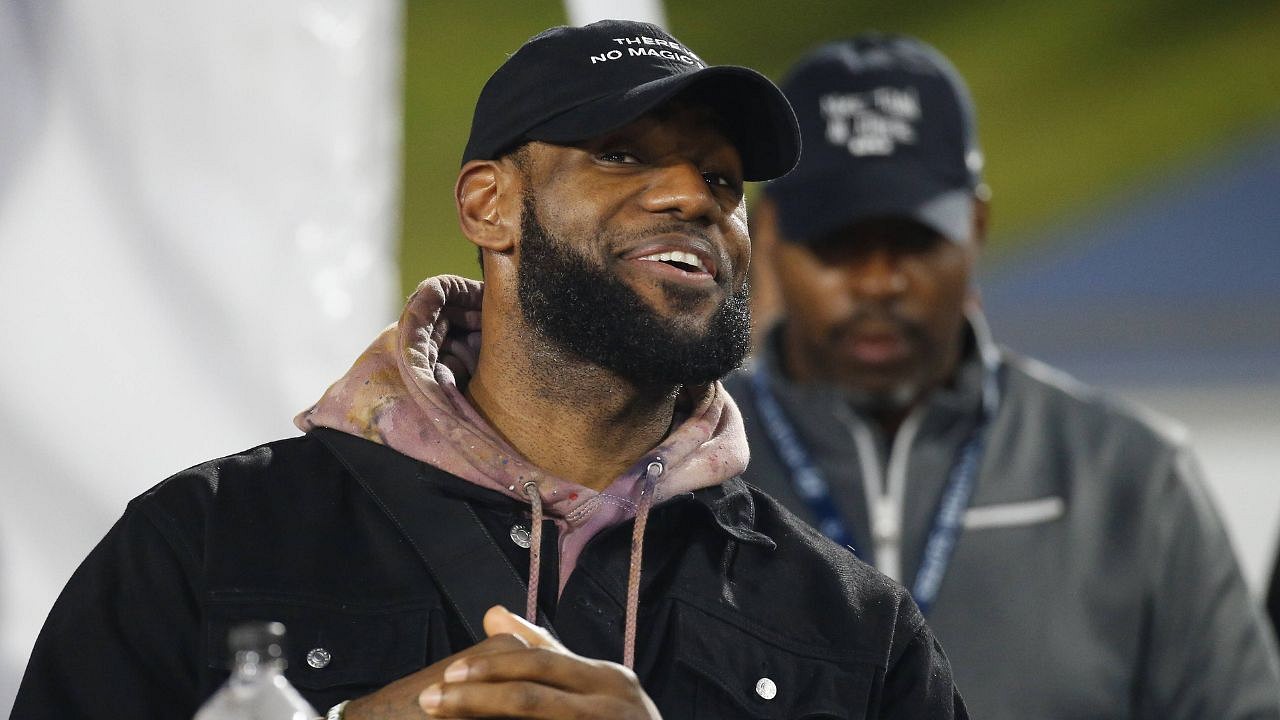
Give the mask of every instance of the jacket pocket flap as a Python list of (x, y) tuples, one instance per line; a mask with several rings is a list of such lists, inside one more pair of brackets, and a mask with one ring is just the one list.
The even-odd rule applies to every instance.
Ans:
[(873, 680), (879, 670), (873, 663), (806, 656), (776, 645), (731, 626), (723, 625), (713, 629), (704, 626), (695, 631), (681, 633), (676, 654), (677, 672), (685, 676), (675, 682), (692, 687), (698, 717), (758, 718), (772, 720), (807, 718), (860, 718), (867, 703)]
[(354, 608), (341, 604), (277, 600), (237, 600), (216, 602), (209, 607), (206, 625), (209, 666), (220, 668), (230, 667), (226, 644), (227, 632), (238, 623), (259, 620), (282, 622), (286, 627), (287, 678), (296, 686), (305, 689), (322, 689), (346, 684), (379, 686), (421, 668), (426, 658), (428, 609), (424, 608)]

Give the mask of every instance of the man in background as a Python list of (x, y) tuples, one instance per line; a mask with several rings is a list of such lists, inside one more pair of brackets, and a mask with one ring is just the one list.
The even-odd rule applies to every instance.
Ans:
[(799, 117), (805, 149), (797, 169), (767, 186), (753, 216), (758, 268), (775, 274), (783, 318), (764, 338), (759, 358), (727, 383), (742, 408), (753, 452), (746, 479), (780, 499), (816, 527), (909, 588), (946, 647), (975, 718), (1069, 717), (1200, 718), (1280, 717), (1280, 682), (1274, 644), (1247, 589), (1181, 430), (993, 342), (977, 302), (973, 274), (987, 230), (988, 204), (970, 96), (954, 67), (935, 49), (905, 36), (867, 35), (822, 46), (801, 60), (782, 84)]

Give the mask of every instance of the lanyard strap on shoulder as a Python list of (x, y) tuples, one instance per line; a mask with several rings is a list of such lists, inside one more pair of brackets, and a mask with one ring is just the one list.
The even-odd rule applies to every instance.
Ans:
[(831, 495), (828, 482), (808, 451), (774, 394), (765, 369), (762, 364), (748, 375), (755, 402), (764, 430), (787, 469), (793, 490), (805, 503), (816, 520), (816, 526), (824, 535), (848, 549), (865, 562), (871, 563), (870, 546), (862, 547), (856, 542), (852, 531), (839, 511)]

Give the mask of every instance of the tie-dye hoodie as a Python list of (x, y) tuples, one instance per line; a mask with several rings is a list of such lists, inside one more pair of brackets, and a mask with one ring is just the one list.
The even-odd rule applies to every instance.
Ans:
[[(304, 431), (325, 426), (377, 442), (478, 485), (530, 503), (525, 487), (536, 482), (540, 502), (531, 502), (536, 518), (545, 513), (559, 529), (560, 591), (587, 542), (602, 529), (636, 517), (631, 585), (638, 587), (639, 563), (645, 516), (650, 505), (682, 493), (715, 485), (739, 474), (747, 466), (748, 452), (741, 416), (733, 401), (719, 383), (684, 391), (677, 401), (677, 417), (667, 437), (600, 492), (554, 476), (530, 464), (486, 422), (465, 397), (463, 389), (478, 358), (483, 284), (457, 276), (443, 275), (425, 280), (409, 299), (399, 321), (382, 332), (342, 378), (335, 382), (315, 405), (298, 415), (294, 423)], [(628, 598), (628, 635), (634, 634), (634, 598)], [(536, 596), (537, 569), (531, 566), (530, 611)], [(536, 551), (541, 523), (534, 522)]]

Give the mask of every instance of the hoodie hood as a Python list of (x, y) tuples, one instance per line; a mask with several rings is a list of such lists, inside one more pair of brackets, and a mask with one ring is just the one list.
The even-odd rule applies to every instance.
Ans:
[(463, 394), (479, 355), (483, 284), (460, 276), (443, 275), (424, 280), (409, 299), (399, 321), (382, 332), (342, 378), (335, 382), (315, 405), (295, 417), (295, 424), (304, 431), (323, 426), (384, 444), (408, 456), (437, 467), (477, 485), (528, 503), (523, 487), (531, 480), (537, 483), (543, 509), (561, 528), (561, 589), (587, 540), (600, 530), (633, 517), (645, 484), (653, 485), (653, 503), (703, 487), (713, 486), (741, 473), (748, 461), (747, 443), (740, 412), (720, 383), (686, 389), (677, 400), (677, 417), (665, 439), (601, 492), (556, 477), (530, 464), (489, 426)]

